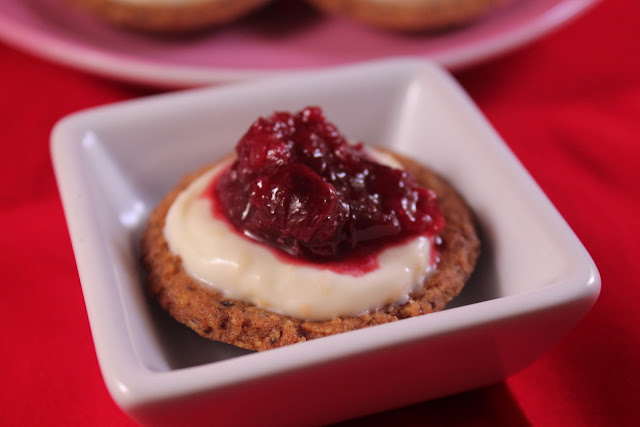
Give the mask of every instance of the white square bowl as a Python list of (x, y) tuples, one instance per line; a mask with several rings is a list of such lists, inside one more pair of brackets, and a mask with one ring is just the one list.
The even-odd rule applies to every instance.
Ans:
[[(593, 305), (600, 291), (600, 277), (591, 258), (564, 220), (455, 81), (439, 67), (425, 61), (397, 59), (238, 85), (162, 95), (78, 113), (62, 120), (52, 132), (52, 155), (74, 249), (97, 355), (105, 382), (115, 401), (134, 419), (144, 423), (178, 425), (248, 423), (259, 418), (274, 424), (323, 424), (392, 408), (497, 382), (528, 365), (570, 330)], [(484, 247), (477, 269), (461, 295), (445, 311), (258, 353), (203, 339), (173, 320), (146, 298), (138, 260), (138, 240), (150, 210), (181, 176), (228, 153), (253, 120), (277, 110), (297, 110), (308, 105), (319, 105), (348, 138), (388, 147), (413, 157), (443, 174), (466, 198), (478, 216)]]

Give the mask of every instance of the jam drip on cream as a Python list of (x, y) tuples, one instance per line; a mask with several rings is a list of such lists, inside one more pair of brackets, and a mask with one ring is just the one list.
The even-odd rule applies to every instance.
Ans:
[(434, 236), (445, 226), (434, 191), (419, 186), (409, 172), (378, 163), (369, 155), (361, 144), (349, 144), (333, 124), (326, 120), (320, 108), (308, 107), (295, 114), (278, 112), (267, 118), (258, 118), (236, 145), (237, 160), (220, 175), (210, 190), (225, 217), (238, 231), (302, 259), (319, 262), (340, 260), (351, 254), (377, 252), (385, 247), (395, 245), (417, 235)]

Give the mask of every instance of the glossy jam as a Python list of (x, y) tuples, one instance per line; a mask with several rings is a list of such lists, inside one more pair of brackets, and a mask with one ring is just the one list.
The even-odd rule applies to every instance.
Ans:
[(333, 124), (326, 121), (321, 110), (316, 107), (308, 107), (295, 114), (277, 112), (270, 117), (257, 119), (236, 145), (237, 160), (216, 179), (210, 191), (227, 220), (240, 232), (301, 259), (327, 263), (339, 262), (346, 259), (370, 259), (372, 254), (388, 246), (398, 244), (413, 236), (420, 235), (434, 236), (445, 226), (434, 192), (417, 185), (414, 177), (408, 172), (378, 163), (369, 156), (361, 144), (350, 145)]

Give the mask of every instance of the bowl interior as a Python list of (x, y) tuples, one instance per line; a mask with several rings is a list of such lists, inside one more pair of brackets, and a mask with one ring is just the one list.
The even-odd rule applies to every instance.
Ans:
[[(414, 158), (438, 171), (452, 183), (468, 201), (477, 215), (483, 242), (483, 251), (476, 271), (461, 294), (447, 309), (463, 315), (466, 306), (537, 290), (556, 283), (572, 274), (575, 260), (563, 223), (532, 180), (453, 80), (437, 67), (409, 62), (404, 64), (352, 67), (322, 74), (310, 74), (265, 82), (171, 94), (95, 110), (72, 117), (67, 121), (64, 135), (82, 172), (75, 185), (78, 192), (87, 198), (89, 208), (78, 215), (95, 215), (99, 225), (96, 229), (103, 246), (94, 254), (110, 264), (112, 292), (116, 292), (124, 315), (129, 341), (140, 364), (152, 371), (165, 372), (214, 362), (251, 353), (225, 344), (208, 341), (176, 322), (149, 300), (144, 291), (144, 273), (140, 270), (138, 244), (147, 217), (155, 205), (183, 175), (232, 151), (236, 142), (255, 118), (280, 110), (296, 111), (308, 105), (318, 105), (349, 139), (387, 147)], [(97, 286), (98, 280), (83, 279), (83, 288)]]

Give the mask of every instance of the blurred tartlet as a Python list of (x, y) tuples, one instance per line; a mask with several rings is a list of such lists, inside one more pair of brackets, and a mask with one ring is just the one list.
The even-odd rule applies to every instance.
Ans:
[(227, 23), (246, 15), (271, 1), (272, 0), (67, 0), (68, 2), (88, 10), (105, 20), (119, 26), (140, 30), (160, 32), (181, 32), (198, 30)]
[(341, 14), (372, 26), (394, 30), (411, 31), (438, 30), (467, 24), (506, 3), (512, 0), (307, 0), (310, 4), (323, 11), (334, 14)]

